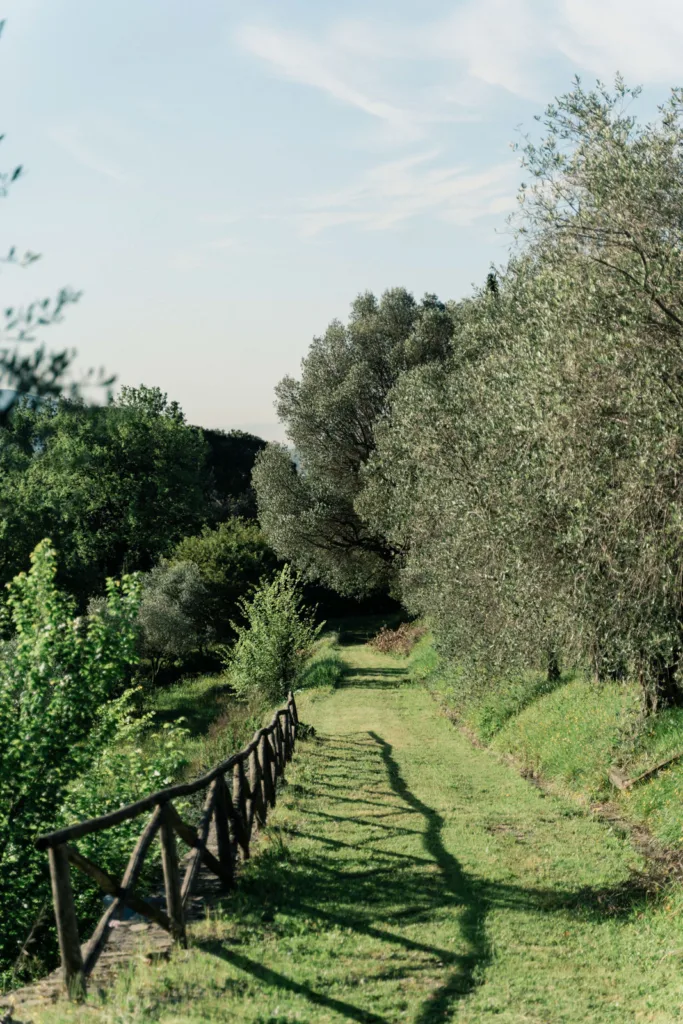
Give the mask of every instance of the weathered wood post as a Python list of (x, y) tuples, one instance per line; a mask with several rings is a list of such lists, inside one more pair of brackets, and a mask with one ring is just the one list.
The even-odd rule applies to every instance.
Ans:
[(186, 945), (186, 937), (184, 915), (177, 850), (171, 812), (166, 804), (162, 810), (160, 834), (162, 862), (164, 878), (167, 913), (171, 923), (173, 938), (182, 945)]
[(258, 756), (258, 745), (251, 751), (249, 762), (248, 778), (251, 791), (251, 802), (250, 815), (253, 829), (254, 822), (261, 824), (263, 796), (263, 791), (260, 767)]
[(85, 986), (82, 956), (70, 876), (70, 869), (66, 845), (61, 844), (54, 846), (50, 846), (48, 852), (53, 899), (64, 981), (69, 997), (73, 999), (82, 999), (85, 993)]
[(233, 791), (232, 796), (234, 809), (236, 816), (236, 837), (245, 860), (249, 859), (250, 854), (249, 845), (249, 836), (246, 818), (246, 780), (243, 761), (240, 759), (234, 768), (233, 777)]
[(288, 695), (288, 706), (291, 711), (295, 729), (299, 722), (298, 716), (298, 712), (296, 706), (295, 699), (293, 693), (290, 691)]
[(216, 781), (215, 820), (216, 835), (219, 861), (224, 871), (234, 880), (234, 858), (230, 839), (228, 823), (228, 801), (229, 795), (224, 775), (219, 775)]
[(259, 759), (261, 771), (261, 781), (263, 796), (263, 801), (259, 821), (260, 825), (265, 826), (267, 819), (268, 809), (272, 802), (271, 794), (272, 780), (271, 771), (269, 761), (269, 744), (266, 736), (264, 733), (259, 740)]
[(291, 718), (289, 709), (286, 709), (280, 717), (281, 721), (283, 721), (282, 728), (284, 747), (284, 754), (285, 762), (287, 763), (291, 762), (293, 751), (293, 746), (291, 728)]
[(277, 792), (277, 762), (276, 743), (271, 732), (267, 732), (266, 737), (267, 768), (269, 779), (269, 802), (271, 807), (276, 806)]
[(281, 721), (281, 717), (279, 713), (276, 715), (275, 730), (276, 745), (278, 766), (278, 775), (284, 776), (286, 756), (284, 737)]

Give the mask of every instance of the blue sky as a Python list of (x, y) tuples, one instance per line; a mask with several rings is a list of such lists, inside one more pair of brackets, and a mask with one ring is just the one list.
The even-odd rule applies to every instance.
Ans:
[(611, 80), (617, 69), (646, 89), (640, 105), (647, 116), (673, 85), (683, 84), (683, 2), (677, 0), (406, 0), (237, 2), (161, 0), (4, 0), (6, 26), (0, 45), (2, 166), (23, 162), (28, 172), (4, 202), (1, 246), (37, 249), (45, 258), (29, 269), (3, 268), (4, 305), (55, 292), (64, 283), (83, 290), (82, 300), (44, 341), (77, 348), (82, 366), (105, 364), (125, 384), (159, 385), (181, 403), (191, 421), (213, 427), (242, 427), (272, 439), (282, 436), (273, 411), (273, 385), (286, 373), (296, 373), (312, 337), (334, 317), (344, 317), (356, 292), (404, 285), (417, 295), (434, 291), (444, 299), (461, 297), (506, 255), (506, 222), (522, 174), (510, 145), (556, 93), (566, 90), (573, 75)]

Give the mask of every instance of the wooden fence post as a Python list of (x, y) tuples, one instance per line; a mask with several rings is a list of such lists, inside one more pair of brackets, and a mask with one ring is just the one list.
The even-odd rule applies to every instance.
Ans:
[(259, 826), (264, 823), (264, 810), (263, 777), (259, 760), (259, 744), (252, 751), (250, 756), (249, 773), (249, 781), (252, 794), (252, 824), (255, 820)]
[(64, 980), (69, 997), (73, 999), (82, 999), (85, 993), (85, 986), (82, 956), (70, 876), (70, 870), (66, 844), (60, 844), (48, 849), (53, 898)]
[(277, 752), (276, 743), (271, 733), (266, 733), (266, 748), (269, 782), (269, 801), (272, 808), (276, 805), (277, 793)]
[(234, 766), (232, 799), (236, 818), (236, 838), (242, 851), (244, 860), (248, 860), (250, 855), (249, 844), (249, 835), (246, 817), (246, 782), (243, 761), (241, 760)]
[(291, 762), (293, 752), (293, 747), (291, 727), (291, 717), (289, 709), (287, 709), (282, 717), (284, 721), (283, 729), (285, 762)]
[(259, 757), (261, 772), (261, 783), (263, 795), (262, 812), (261, 818), (259, 819), (262, 826), (266, 825), (269, 805), (272, 805), (271, 792), (272, 779), (269, 761), (268, 757), (269, 753), (269, 745), (265, 734), (261, 736), (259, 744)]
[(228, 798), (227, 786), (224, 775), (220, 775), (217, 780), (217, 787), (215, 809), (215, 822), (218, 853), (218, 858), (222, 868), (234, 879), (234, 861), (228, 825)]
[(177, 849), (171, 815), (168, 805), (163, 807), (160, 832), (161, 850), (165, 889), (167, 913), (171, 923), (172, 933), (175, 940), (183, 945), (186, 945), (186, 938)]
[(280, 715), (278, 714), (276, 718), (276, 727), (275, 731), (278, 756), (278, 774), (283, 776), (285, 771), (286, 754), (284, 736)]

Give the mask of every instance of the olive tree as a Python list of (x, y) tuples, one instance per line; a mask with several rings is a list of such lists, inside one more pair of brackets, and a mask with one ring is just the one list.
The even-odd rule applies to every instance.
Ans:
[(374, 427), (386, 415), (388, 393), (406, 367), (444, 359), (449, 351), (452, 326), (447, 309), (430, 294), (419, 303), (403, 288), (385, 292), (380, 301), (370, 293), (358, 296), (352, 305), (348, 325), (334, 320), (322, 337), (315, 338), (302, 365), (301, 380), (285, 377), (276, 388), (278, 414), (294, 447), (294, 458), (285, 446), (269, 446), (256, 460), (253, 476), (261, 526), (278, 556), (288, 559), (309, 579), (318, 580), (344, 594), (362, 595), (387, 586), (393, 574), (394, 550), (383, 535), (368, 528), (353, 506), (362, 486), (361, 469), (374, 449)]
[(191, 562), (170, 563), (163, 561), (143, 577), (142, 598), (138, 615), (140, 634), (141, 654), (150, 661), (153, 681), (162, 665), (179, 659), (196, 649), (207, 639), (205, 626), (207, 590), (197, 566)]

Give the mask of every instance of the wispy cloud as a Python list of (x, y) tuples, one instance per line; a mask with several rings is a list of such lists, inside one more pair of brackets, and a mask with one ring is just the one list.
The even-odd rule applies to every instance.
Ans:
[(123, 171), (117, 164), (101, 154), (85, 137), (83, 131), (77, 126), (64, 124), (52, 127), (48, 132), (49, 139), (71, 156), (78, 164), (103, 176), (120, 183), (130, 183), (133, 179), (128, 173)]
[(352, 223), (363, 229), (375, 231), (390, 229), (425, 213), (439, 220), (459, 225), (467, 225), (484, 216), (504, 213), (514, 208), (519, 168), (512, 162), (499, 164), (480, 172), (474, 172), (463, 166), (445, 166), (438, 163), (440, 153), (432, 151), (399, 160), (383, 163), (369, 170), (354, 184), (344, 189), (306, 201), (297, 219), (302, 235), (312, 237), (329, 228)]
[(373, 117), (387, 122), (396, 127), (406, 128), (413, 119), (409, 111), (378, 96), (372, 95), (345, 76), (339, 66), (339, 55), (331, 45), (312, 41), (294, 33), (257, 25), (244, 25), (238, 30), (237, 41), (246, 50), (269, 64), (275, 72), (285, 78), (320, 90), (339, 102), (356, 108)]
[[(457, 0), (441, 17), (380, 24), (369, 19), (337, 22), (315, 37), (266, 25), (243, 25), (236, 38), (244, 49), (266, 62), (279, 76), (319, 90), (337, 100), (403, 130), (416, 132), (423, 125), (458, 118), (457, 106), (472, 108), (493, 100), (475, 87), (500, 88), (526, 99), (545, 101), (559, 61), (566, 61), (568, 74), (575, 70), (598, 74), (609, 80), (618, 69), (639, 82), (675, 84), (680, 77), (683, 48), (683, 5), (677, 0), (565, 0)], [(419, 90), (411, 76), (418, 66), (428, 67), (437, 85), (430, 90)]]
[(679, 0), (650, 0), (646, 3), (624, 0), (563, 0), (561, 18), (555, 40), (558, 49), (573, 61), (608, 79), (618, 69), (631, 79), (639, 82), (678, 85), (683, 78), (683, 7)]
[(456, 5), (448, 16), (424, 27), (420, 35), (424, 55), (447, 62), (462, 84), (471, 79), (487, 86), (501, 87), (524, 98), (535, 98), (539, 91), (537, 59), (547, 48), (549, 43), (548, 29), (552, 22), (552, 14), (547, 0), (467, 0)]
[(520, 170), (513, 160), (501, 164), (500, 155), (476, 158), (478, 148), (469, 135), (467, 164), (457, 155), (445, 156), (445, 145), (457, 145), (462, 136), (444, 141), (444, 123), (493, 119), (502, 93), (533, 103), (537, 111), (559, 90), (568, 87), (573, 72), (610, 81), (618, 69), (633, 83), (676, 85), (683, 55), (683, 4), (676, 0), (596, 0), (454, 0), (445, 3), (440, 17), (414, 15), (381, 23), (374, 17), (332, 22), (317, 32), (298, 32), (269, 23), (242, 25), (236, 41), (279, 77), (317, 91), (381, 124), (382, 131), (373, 132), (372, 144), (398, 144), (401, 158), (369, 167), (343, 189), (301, 202), (294, 219), (301, 234), (310, 238), (336, 226), (353, 225), (362, 230), (381, 232), (422, 215), (460, 225), (514, 209)]
[(448, 16), (421, 29), (422, 53), (454, 59), (465, 79), (503, 88), (520, 97), (545, 100), (558, 59), (566, 61), (567, 69), (596, 74), (610, 81), (618, 69), (635, 81), (647, 84), (677, 84), (681, 76), (681, 57), (683, 53), (683, 5), (677, 0), (592, 0), (466, 0), (456, 5)]

